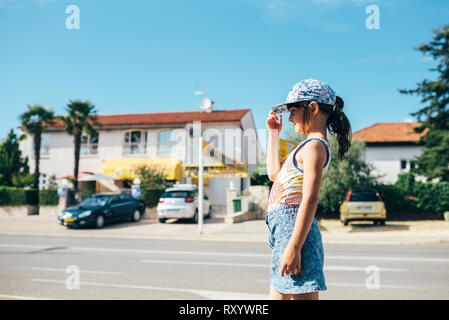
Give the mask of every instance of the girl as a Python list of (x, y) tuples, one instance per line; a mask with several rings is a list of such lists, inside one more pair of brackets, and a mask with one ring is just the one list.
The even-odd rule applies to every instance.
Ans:
[[(327, 171), (331, 158), (326, 129), (337, 136), (339, 147), (338, 153), (340, 160), (346, 159), (345, 155), (350, 147), (351, 129), (349, 122), (343, 111), (344, 102), (335, 93), (329, 85), (321, 81), (311, 79), (298, 82), (290, 91), (285, 103), (274, 107), (267, 119), (266, 124), (269, 134), (267, 153), (267, 172), (270, 180), (274, 182), (270, 192), (266, 221), (270, 234), (269, 242), (272, 253), (270, 272), (270, 299), (319, 299), (318, 291), (327, 290), (323, 271), (324, 257), (321, 234), (314, 216), (317, 207), (322, 175)], [(280, 162), (278, 153), (279, 135), (282, 128), (282, 116), (278, 119), (275, 114), (290, 111), (289, 119), (297, 134), (307, 134), (307, 139), (297, 146)]]

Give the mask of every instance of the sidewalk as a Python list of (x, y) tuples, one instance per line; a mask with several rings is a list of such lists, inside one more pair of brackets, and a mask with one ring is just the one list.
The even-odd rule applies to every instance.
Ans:
[[(249, 221), (233, 224), (224, 224), (224, 217), (215, 217), (205, 220), (203, 226), (203, 233), (199, 234), (199, 226), (187, 222), (174, 220), (164, 224), (159, 223), (155, 220), (143, 219), (137, 223), (125, 222), (106, 226), (102, 229), (69, 229), (59, 224), (55, 216), (0, 216), (0, 235), (34, 235), (55, 236), (117, 238), (140, 239), (204, 240), (211, 241), (229, 241), (268, 242), (268, 230), (264, 220)], [(336, 243), (345, 244), (449, 244), (449, 223), (445, 221), (387, 221), (386, 226), (374, 226), (368, 222), (353, 223), (345, 227), (337, 220), (323, 220), (319, 222), (324, 244)]]

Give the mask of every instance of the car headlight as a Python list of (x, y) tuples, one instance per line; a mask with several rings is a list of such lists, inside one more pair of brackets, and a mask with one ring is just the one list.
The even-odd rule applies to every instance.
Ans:
[(91, 214), (91, 210), (87, 211), (86, 211), (80, 214), (79, 213), (79, 218), (83, 218), (87, 217)]

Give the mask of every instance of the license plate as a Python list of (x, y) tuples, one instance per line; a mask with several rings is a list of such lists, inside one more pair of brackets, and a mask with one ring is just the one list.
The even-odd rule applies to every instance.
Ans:
[(73, 222), (74, 220), (74, 218), (65, 218), (64, 221), (67, 222)]
[(373, 207), (369, 206), (359, 206), (361, 207), (357, 207), (359, 211), (360, 210), (373, 210)]

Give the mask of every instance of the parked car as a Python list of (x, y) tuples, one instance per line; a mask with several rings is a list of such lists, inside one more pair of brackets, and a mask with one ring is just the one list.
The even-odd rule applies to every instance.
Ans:
[(347, 194), (344, 203), (340, 207), (340, 219), (345, 226), (351, 221), (355, 221), (372, 220), (376, 224), (384, 225), (386, 220), (386, 209), (383, 201), (379, 193), (375, 190), (366, 190), (356, 191), (350, 190)]
[(74, 227), (89, 226), (94, 226), (101, 229), (105, 224), (126, 220), (127, 221), (139, 221), (144, 213), (146, 208), (142, 202), (126, 194), (97, 194), (83, 200), (79, 205), (63, 210), (58, 217), (60, 224), (64, 225), (70, 228)]
[[(190, 219), (193, 223), (198, 223), (198, 206), (199, 206), (197, 185), (187, 184), (178, 184), (171, 188), (167, 188), (159, 200), (157, 207), (157, 211), (159, 222), (164, 223), (168, 219), (172, 218), (181, 219)], [(205, 219), (211, 216), (211, 207), (207, 196), (204, 194), (203, 201), (203, 212)]]

